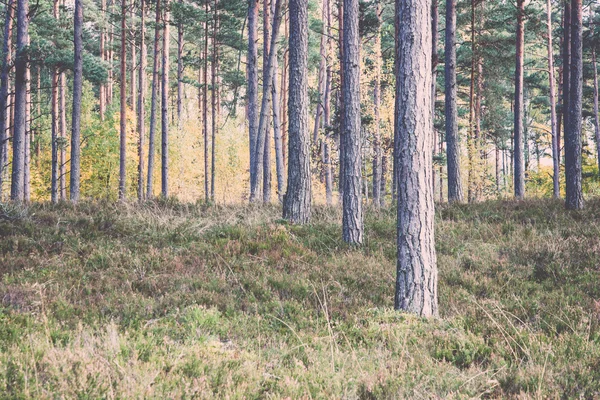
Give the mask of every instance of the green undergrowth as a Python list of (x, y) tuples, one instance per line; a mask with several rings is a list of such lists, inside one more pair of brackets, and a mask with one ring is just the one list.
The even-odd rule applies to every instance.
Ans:
[(595, 398), (600, 397), (600, 200), (590, 201), (583, 212), (565, 212), (561, 202), (539, 200), (523, 202), (490, 202), (474, 205), (438, 206), (436, 227), (441, 318), (428, 321), (392, 310), (395, 273), (395, 211), (367, 209), (366, 216), (366, 244), (358, 249), (342, 243), (339, 209), (315, 208), (312, 225), (292, 226), (283, 221), (278, 207), (187, 205), (173, 201), (139, 204), (83, 203), (76, 206), (36, 204), (26, 209), (11, 205), (0, 206), (0, 398), (367, 398)]

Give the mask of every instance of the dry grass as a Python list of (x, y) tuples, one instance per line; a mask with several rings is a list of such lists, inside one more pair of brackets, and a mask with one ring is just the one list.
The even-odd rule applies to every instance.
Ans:
[(394, 260), (394, 210), (369, 210), (366, 223), (368, 241), (362, 249), (350, 249), (340, 241), (339, 209), (317, 208), (313, 224), (305, 227), (289, 226), (280, 220), (278, 207), (188, 205), (174, 202), (123, 205), (92, 203), (70, 206), (33, 205), (28, 210), (5, 204), (0, 211), (0, 397), (13, 398), (417, 398), (507, 398), (600, 397), (600, 202), (592, 201), (583, 213), (566, 213), (559, 202), (539, 201), (523, 203), (490, 202), (474, 206), (441, 206), (438, 211), (437, 228), (442, 318), (428, 321), (392, 311)]

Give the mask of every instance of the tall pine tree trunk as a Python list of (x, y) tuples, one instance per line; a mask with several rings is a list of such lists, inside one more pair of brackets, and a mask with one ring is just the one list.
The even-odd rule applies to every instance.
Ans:
[(598, 78), (597, 69), (596, 54), (594, 49), (592, 49), (592, 62), (594, 82), (594, 123), (595, 133), (596, 149), (598, 166), (600, 175), (600, 124), (598, 90)]
[(166, 0), (164, 4), (164, 14), (163, 25), (164, 23), (163, 40), (162, 67), (162, 82), (161, 87), (162, 91), (161, 112), (161, 128), (162, 133), (161, 138), (161, 193), (163, 198), (168, 198), (168, 164), (169, 160), (168, 156), (169, 134), (168, 104), (169, 84), (169, 25), (170, 14), (169, 11), (169, 0)]
[[(24, 193), (24, 200), (27, 204), (31, 198), (31, 146), (32, 139), (31, 122), (31, 69), (29, 64), (27, 64), (26, 75), (26, 92), (25, 131), (24, 174), (24, 185), (23, 189)], [(27, 44), (30, 45), (29, 38)]]
[[(105, 113), (106, 105), (106, 97), (105, 92), (106, 86), (104, 82), (99, 85), (99, 113), (101, 121), (103, 121)], [(104, 20), (100, 29), (99, 42), (100, 59), (105, 62), (105, 39), (106, 37)], [(106, 0), (101, 0), (101, 4), (100, 8), (101, 18), (105, 19), (106, 9)]]
[[(177, 27), (177, 57), (177, 101), (177, 107), (178, 129), (181, 131), (183, 127), (182, 117), (183, 109), (183, 80), (184, 64), (183, 60), (184, 40), (184, 35), (183, 24), (184, 23), (180, 22)], [(184, 0), (179, 0), (180, 4)]]
[(277, 86), (277, 72), (279, 69), (277, 56), (275, 56), (273, 60), (273, 71), (274, 71), (272, 79), (273, 80), (271, 90), (272, 95), (273, 113), (274, 142), (275, 150), (276, 169), (277, 187), (277, 194), (279, 202), (283, 202), (283, 196), (285, 191), (284, 186), (284, 168), (285, 166), (283, 156), (283, 144), (282, 131), (283, 129), (281, 119), (281, 108)]
[(80, 150), (82, 93), (83, 77), (83, 0), (75, 0), (74, 27), (74, 67), (73, 90), (72, 122), (71, 141), (70, 190), (70, 200), (75, 203), (79, 201), (80, 197)]
[(137, 115), (138, 147), (138, 200), (142, 202), (145, 198), (144, 183), (144, 171), (145, 167), (144, 162), (144, 156), (143, 152), (145, 144), (145, 101), (146, 79), (146, 67), (147, 51), (145, 39), (146, 30), (145, 27), (146, 8), (145, 10), (146, 0), (140, 0), (140, 12), (141, 16), (140, 21), (140, 54), (139, 85)]
[(302, 224), (309, 222), (311, 215), (311, 185), (310, 162), (310, 139), (308, 129), (308, 55), (308, 0), (289, 0), (290, 25), (289, 46), (289, 99), (288, 104), (289, 122), (288, 181), (287, 190), (284, 200), (283, 217), (293, 223)]
[(358, 0), (344, 0), (343, 7), (343, 19), (344, 23), (343, 38), (343, 64), (344, 74), (342, 83), (344, 110), (342, 138), (343, 158), (343, 212), (342, 225), (344, 241), (351, 244), (362, 244), (364, 235), (363, 230), (363, 209), (361, 191), (362, 176), (361, 171), (362, 162), (361, 149), (360, 83), (360, 48), (359, 25), (359, 7)]
[(376, 33), (374, 42), (375, 58), (375, 76), (373, 92), (374, 106), (374, 140), (373, 145), (374, 155), (372, 167), (373, 169), (373, 188), (373, 204), (379, 208), (381, 201), (381, 182), (382, 168), (381, 157), (382, 159), (380, 117), (381, 95), (381, 38), (380, 26), (382, 25), (380, 3), (377, 2), (375, 11), (377, 15), (378, 23), (378, 28)]
[(565, 164), (566, 186), (566, 208), (576, 210), (583, 209), (584, 205), (582, 189), (582, 84), (583, 80), (582, 43), (582, 0), (572, 0), (571, 5), (571, 48), (569, 104), (567, 122), (565, 133)]
[(247, 103), (249, 130), (249, 140), (250, 164), (249, 168), (250, 172), (250, 181), (257, 178), (254, 177), (255, 170), (254, 170), (258, 124), (258, 64), (257, 41), (258, 11), (258, 0), (249, 0), (248, 15), (248, 43), (247, 66), (247, 77), (248, 81), (247, 92)]
[(402, 23), (399, 28), (399, 45), (396, 55), (398, 62), (396, 82), (400, 95), (399, 112), (396, 128), (398, 135), (397, 159), (399, 177), (398, 182), (398, 225), (397, 236), (398, 252), (395, 308), (411, 312), (426, 317), (438, 315), (437, 288), (437, 271), (434, 232), (434, 205), (431, 181), (433, 171), (431, 154), (433, 139), (433, 124), (431, 110), (431, 58), (431, 0), (396, 0), (396, 15)]
[(208, 1), (205, 1), (205, 8), (204, 37), (203, 62), (202, 69), (203, 67), (203, 84), (202, 88), (203, 94), (202, 110), (203, 118), (204, 157), (204, 179), (205, 201), (208, 202), (210, 198), (209, 177), (209, 155), (208, 148), (209, 150), (208, 129), (208, 53), (209, 31), (208, 19), (209, 12)]
[(151, 100), (150, 121), (149, 132), (147, 185), (146, 194), (147, 198), (152, 198), (154, 182), (153, 178), (155, 150), (155, 141), (157, 110), (158, 96), (159, 74), (159, 50), (161, 21), (160, 17), (161, 13), (161, 5), (160, 0), (157, 0), (156, 5), (154, 42), (153, 46), (153, 64), (151, 90)]
[(19, 0), (17, 3), (17, 47), (15, 59), (15, 109), (13, 143), (12, 177), (11, 184), (11, 200), (21, 202), (24, 200), (24, 175), (26, 122), (27, 80), (26, 74), (28, 61), (26, 51), (28, 40), (28, 17), (29, 5), (28, 0)]
[(548, 59), (549, 81), (549, 94), (551, 118), (552, 149), (553, 167), (553, 197), (557, 199), (560, 197), (559, 175), (560, 171), (560, 163), (558, 147), (558, 131), (556, 109), (556, 96), (553, 53), (552, 20), (552, 7), (551, 0), (547, 0), (546, 9), (547, 7), (547, 49)]
[(126, 76), (127, 72), (126, 65), (127, 54), (126, 47), (126, 37), (127, 31), (126, 27), (127, 7), (127, 0), (121, 0), (122, 4), (121, 13), (121, 43), (120, 66), (120, 146), (119, 169), (119, 187), (118, 194), (119, 200), (124, 200), (126, 195), (126, 145), (127, 133), (126, 129), (127, 91)]
[(524, 125), (523, 127), (524, 97), (523, 91), (524, 59), (524, 0), (517, 0), (517, 21), (516, 44), (516, 61), (515, 78), (514, 123), (513, 168), (514, 166), (514, 194), (516, 199), (523, 199), (525, 195), (524, 174), (523, 145)]
[(217, 88), (218, 49), (217, 39), (218, 25), (218, 7), (217, 0), (214, 0), (213, 7), (213, 21), (212, 44), (211, 80), (211, 113), (212, 117), (211, 136), (211, 201), (215, 201), (215, 184), (216, 164), (215, 155), (216, 149), (215, 144), (218, 125), (217, 100), (218, 99)]

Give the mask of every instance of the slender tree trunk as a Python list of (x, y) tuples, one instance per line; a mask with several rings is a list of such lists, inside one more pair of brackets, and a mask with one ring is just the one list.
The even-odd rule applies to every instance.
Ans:
[(381, 97), (380, 93), (381, 89), (381, 61), (382, 57), (381, 52), (381, 36), (380, 27), (382, 23), (381, 16), (381, 7), (379, 2), (377, 2), (375, 11), (377, 16), (378, 24), (378, 28), (376, 33), (374, 42), (375, 60), (375, 76), (373, 93), (374, 105), (374, 137), (373, 146), (374, 154), (372, 167), (373, 197), (372, 201), (375, 206), (379, 208), (381, 201), (381, 185), (382, 165), (381, 160), (382, 156), (381, 143), (381, 128), (380, 115)]
[[(323, 104), (325, 80), (326, 79), (325, 75), (327, 59), (327, 48), (326, 50), (328, 32), (323, 31), (320, 37), (320, 60), (318, 72), (318, 99), (315, 117), (312, 140), (313, 144), (317, 144), (319, 129), (321, 125), (321, 119), (323, 112)], [(325, 27), (327, 16), (327, 2), (326, 0), (322, 2), (322, 6), (321, 19)]]
[(138, 200), (142, 202), (145, 198), (144, 183), (144, 169), (145, 169), (143, 152), (145, 144), (145, 101), (146, 79), (146, 67), (147, 51), (145, 39), (146, 31), (145, 25), (146, 9), (145, 11), (146, 0), (140, 0), (140, 12), (141, 16), (140, 21), (140, 59), (139, 80), (138, 104), (137, 109), (137, 127), (139, 139), (138, 144)]
[(434, 205), (431, 179), (433, 172), (431, 153), (433, 126), (431, 110), (431, 74), (426, 72), (431, 70), (431, 0), (396, 0), (396, 13), (401, 21), (399, 36), (399, 46), (397, 54), (398, 64), (396, 85), (400, 87), (400, 99), (399, 116), (396, 127), (399, 141), (397, 157), (399, 178), (398, 203), (398, 230), (397, 235), (398, 253), (395, 308), (411, 312), (426, 317), (438, 315), (437, 286), (437, 273), (434, 231)]
[(58, 70), (52, 70), (51, 107), (51, 199), (52, 203), (57, 203), (59, 199), (59, 158), (58, 139), (59, 135), (58, 122), (58, 90), (59, 74)]
[(204, 156), (204, 178), (205, 200), (207, 203), (210, 199), (209, 176), (209, 155), (208, 148), (209, 150), (208, 129), (208, 53), (209, 31), (208, 18), (209, 12), (208, 5), (208, 1), (205, 1), (205, 11), (206, 19), (204, 25), (204, 39), (203, 62), (203, 103), (202, 107), (203, 119)]
[[(26, 97), (25, 120), (25, 124), (24, 169), (24, 185), (23, 189), (24, 193), (24, 202), (29, 203), (31, 199), (31, 143), (32, 139), (31, 122), (31, 69), (29, 64), (27, 64), (26, 75)], [(29, 37), (26, 45), (30, 45)]]
[(66, 155), (66, 137), (67, 133), (66, 106), (66, 94), (67, 90), (66, 83), (66, 74), (62, 71), (59, 76), (59, 128), (60, 146), (59, 175), (60, 198), (63, 202), (67, 200), (66, 188), (66, 166), (67, 162)]
[(10, 127), (8, 123), (9, 115), (8, 109), (9, 97), (9, 75), (11, 59), (12, 35), (13, 19), (15, 11), (14, 0), (9, 0), (6, 6), (6, 12), (4, 28), (4, 36), (2, 54), (2, 65), (0, 79), (0, 200), (2, 200), (3, 188), (7, 175), (6, 171), (8, 166), (8, 134)]
[(447, 164), (448, 186), (448, 200), (450, 203), (463, 201), (463, 197), (462, 182), (460, 170), (460, 150), (458, 134), (457, 99), (456, 60), (456, 0), (446, 0), (445, 59), (445, 117)]
[[(267, 92), (263, 92), (263, 96), (266, 96), (268, 100), (268, 107), (264, 111), (266, 115), (264, 117), (266, 122), (264, 136), (264, 145), (262, 166), (263, 166), (262, 176), (263, 180), (262, 184), (263, 192), (263, 203), (268, 204), (271, 200), (271, 184), (272, 180), (271, 161), (271, 144), (270, 137), (271, 115), (270, 109), (274, 107), (272, 100), (271, 88), (273, 84), (273, 79), (276, 70), (273, 69), (270, 73), (271, 77), (268, 76), (269, 72), (267, 69), (271, 47), (269, 43), (271, 37), (272, 23), (276, 20), (270, 16), (275, 9), (275, 5), (273, 1), (269, 0), (263, 0), (263, 23), (264, 27), (263, 32), (264, 43), (263, 60), (263, 85), (266, 79), (269, 79), (269, 88)], [(277, 56), (276, 47), (273, 47), (275, 56)], [(275, 62), (272, 62), (271, 68), (275, 67)]]
[(516, 199), (523, 199), (525, 195), (524, 174), (523, 147), (523, 136), (524, 132), (523, 121), (524, 104), (523, 85), (524, 51), (524, 0), (517, 0), (517, 21), (516, 44), (515, 93), (514, 120), (514, 147), (513, 145), (514, 160), (513, 164), (514, 168), (514, 194)]
[(164, 17), (163, 22), (164, 26), (163, 37), (162, 68), (162, 80), (161, 123), (162, 132), (161, 149), (161, 193), (163, 198), (168, 198), (168, 164), (169, 160), (168, 156), (169, 148), (168, 149), (169, 139), (168, 99), (169, 91), (169, 41), (170, 37), (169, 28), (169, 21), (170, 17), (169, 8), (169, 0), (166, 0), (164, 4)]
[(80, 161), (81, 111), (82, 95), (83, 73), (83, 0), (75, 0), (74, 27), (74, 67), (73, 90), (72, 124), (71, 139), (70, 193), (70, 200), (75, 203), (79, 201), (80, 197)]
[[(282, 154), (284, 170), (286, 166), (288, 142), (287, 144), (288, 130), (288, 119), (287, 121), (288, 113), (287, 107), (288, 101), (288, 93), (289, 85), (288, 81), (289, 67), (289, 47), (284, 51), (283, 60), (283, 67), (281, 85), (282, 100), (281, 104), (282, 126)], [(285, 12), (285, 33), (284, 42), (289, 43), (289, 14)], [(282, 197), (283, 195), (285, 192), (282, 192)]]
[(594, 49), (592, 49), (592, 62), (594, 82), (594, 120), (595, 136), (596, 146), (597, 158), (599, 173), (600, 175), (600, 118), (599, 114), (598, 83), (598, 76), (597, 69), (596, 54)]
[(247, 103), (249, 128), (250, 174), (250, 181), (257, 178), (253, 176), (255, 172), (254, 167), (255, 162), (256, 144), (258, 133), (258, 59), (257, 46), (258, 6), (258, 0), (249, 0), (248, 15), (248, 44), (247, 67), (248, 86), (247, 87)]
[[(570, 90), (571, 86), (570, 82), (571, 70), (570, 66), (571, 64), (571, 48), (572, 44), (571, 39), (571, 5), (570, 0), (564, 0), (563, 27), (563, 61), (562, 69), (563, 67), (562, 76), (563, 80), (562, 85), (562, 92), (563, 128), (563, 132), (566, 142), (566, 136), (569, 124), (568, 117), (569, 119), (569, 112)], [(558, 141), (559, 160), (561, 159), (560, 155), (561, 149), (561, 138), (559, 132)]]
[[(113, 63), (114, 61), (114, 27), (112, 23), (110, 25), (108, 41), (109, 48), (108, 53), (108, 59), (109, 67), (108, 76), (107, 99), (106, 98), (107, 104), (111, 105), (113, 102), (114, 73)], [(113, 14), (115, 6), (116, 0), (111, 0), (109, 7), (109, 14)]]
[(582, 84), (583, 80), (582, 45), (582, 0), (572, 0), (571, 5), (571, 48), (570, 79), (569, 102), (568, 115), (565, 136), (565, 162), (566, 184), (566, 208), (576, 210), (583, 209), (584, 205), (582, 189)]
[[(105, 112), (106, 108), (105, 84), (101, 83), (99, 86), (99, 108), (100, 120), (104, 121)], [(104, 20), (101, 27), (99, 39), (100, 55), (102, 61), (105, 61), (105, 35), (106, 37), (105, 29)], [(100, 10), (102, 19), (105, 19), (106, 9), (106, 0), (101, 0), (101, 5)]]
[(277, 189), (277, 194), (279, 202), (283, 202), (283, 196), (285, 192), (284, 185), (284, 170), (285, 166), (283, 156), (283, 148), (281, 114), (281, 110), (277, 85), (278, 59), (276, 55), (273, 60), (273, 71), (274, 71), (272, 79), (273, 80), (271, 90), (272, 95), (273, 113), (274, 142), (275, 150), (276, 167)]
[(558, 136), (559, 134), (557, 125), (556, 104), (555, 94), (556, 96), (553, 54), (552, 20), (552, 7), (551, 0), (547, 0), (547, 47), (548, 59), (549, 81), (549, 94), (551, 118), (552, 147), (553, 169), (553, 197), (557, 200), (560, 196), (559, 175), (560, 163), (558, 147)]
[(130, 104), (132, 109), (134, 113), (136, 112), (137, 96), (137, 72), (138, 66), (136, 66), (137, 59), (136, 50), (136, 34), (134, 12), (135, 6), (135, 0), (131, 0), (130, 10), (130, 14), (131, 24), (129, 31), (129, 35), (131, 40), (131, 64), (130, 87)]
[(17, 48), (15, 60), (15, 112), (14, 123), (12, 173), (11, 188), (11, 200), (21, 202), (24, 200), (24, 172), (25, 152), (26, 114), (27, 88), (27, 79), (26, 74), (28, 61), (26, 52), (26, 48), (28, 41), (28, 17), (29, 5), (28, 0), (19, 0), (17, 3)]
[(281, 0), (276, 0), (274, 14), (270, 46), (265, 46), (268, 53), (267, 63), (264, 67), (266, 72), (263, 77), (263, 94), (259, 119), (259, 124), (257, 133), (256, 148), (254, 159), (254, 172), (251, 176), (251, 192), (250, 201), (256, 201), (258, 197), (260, 183), (264, 166), (265, 145), (266, 141), (271, 103), (271, 96), (270, 96), (274, 73), (274, 59), (276, 56), (276, 46), (281, 16), (280, 14)]
[(289, 46), (289, 99), (288, 103), (289, 123), (288, 181), (287, 190), (284, 200), (283, 217), (293, 223), (302, 224), (309, 222), (311, 213), (310, 139), (308, 129), (308, 81), (307, 77), (308, 61), (308, 0), (289, 0), (290, 25)]
[[(177, 29), (177, 42), (178, 46), (177, 59), (178, 63), (177, 68), (177, 108), (178, 128), (180, 132), (183, 127), (182, 117), (183, 109), (183, 80), (184, 64), (183, 60), (184, 40), (184, 36), (183, 23), (179, 22)], [(184, 0), (179, 0), (180, 4)]]
[[(333, 176), (331, 158), (331, 143), (330, 145), (331, 138), (329, 132), (325, 136), (323, 146), (323, 161), (325, 176), (326, 200), (326, 204), (330, 207), (333, 203)], [(326, 74), (326, 79), (324, 103), (324, 125), (328, 131), (331, 124), (330, 107), (331, 81), (331, 69), (328, 64)]]
[(211, 131), (212, 135), (211, 140), (211, 201), (215, 202), (215, 180), (216, 168), (215, 151), (216, 149), (215, 144), (218, 125), (217, 100), (218, 96), (217, 91), (217, 79), (218, 57), (217, 30), (218, 32), (218, 7), (217, 0), (214, 0), (213, 19), (212, 46), (211, 78), (211, 106), (212, 124)]
[(358, 0), (344, 0), (343, 7), (344, 14), (343, 18), (344, 22), (343, 41), (344, 54), (343, 63), (344, 74), (342, 83), (344, 109), (342, 143), (343, 153), (343, 215), (342, 224), (344, 241), (351, 244), (363, 244), (363, 217), (361, 187), (362, 176), (361, 171), (361, 133), (360, 98), (360, 49), (359, 26), (359, 9)]
[[(432, 85), (431, 89), (432, 93), (432, 117), (434, 122), (433, 127), (434, 131), (433, 152), (436, 152), (438, 147), (437, 144), (438, 137), (437, 130), (435, 127), (436, 105), (437, 93), (437, 78), (438, 56), (438, 19), (439, 15), (438, 8), (438, 0), (432, 0), (432, 10), (431, 14), (432, 26)], [(436, 177), (436, 171), (434, 167), (432, 178), (432, 184), (435, 199)], [(440, 192), (442, 189), (440, 185)]]
[(126, 37), (127, 31), (126, 27), (127, 7), (127, 0), (121, 0), (122, 4), (121, 15), (121, 49), (120, 72), (120, 148), (119, 171), (119, 189), (118, 194), (119, 200), (124, 200), (126, 195), (126, 142), (127, 138), (126, 131), (127, 90), (126, 77), (127, 72), (126, 65), (127, 54), (126, 47)]
[(146, 195), (148, 199), (153, 197), (153, 178), (155, 147), (155, 141), (156, 123), (158, 96), (159, 74), (159, 52), (160, 34), (161, 22), (160, 18), (161, 12), (161, 7), (160, 0), (157, 0), (156, 6), (155, 27), (153, 57), (153, 62), (151, 94), (151, 105), (150, 116), (149, 139), (148, 162), (147, 184)]
[(470, 79), (469, 102), (469, 124), (467, 140), (468, 172), (467, 197), (469, 203), (476, 201), (475, 174), (475, 151), (476, 147), (475, 142), (475, 89), (476, 71), (475, 73), (477, 55), (475, 32), (475, 4), (476, 0), (471, 0), (471, 62)]

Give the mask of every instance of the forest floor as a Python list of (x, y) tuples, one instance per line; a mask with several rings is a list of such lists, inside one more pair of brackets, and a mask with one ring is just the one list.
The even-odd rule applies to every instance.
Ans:
[(0, 206), (0, 398), (8, 398), (396, 398), (509, 398), (598, 398), (600, 394), (600, 200), (589, 201), (584, 212), (565, 212), (562, 202), (537, 200), (518, 203), (493, 201), (475, 205), (438, 206), (436, 230), (439, 269), (440, 319), (426, 320), (392, 310), (395, 273), (395, 212), (366, 210), (366, 245), (353, 249), (342, 243), (339, 209), (315, 208), (311, 226), (290, 226), (278, 218), (279, 208), (201, 206), (159, 202), (141, 206), (92, 203), (31, 206), (28, 210), (11, 205)]

